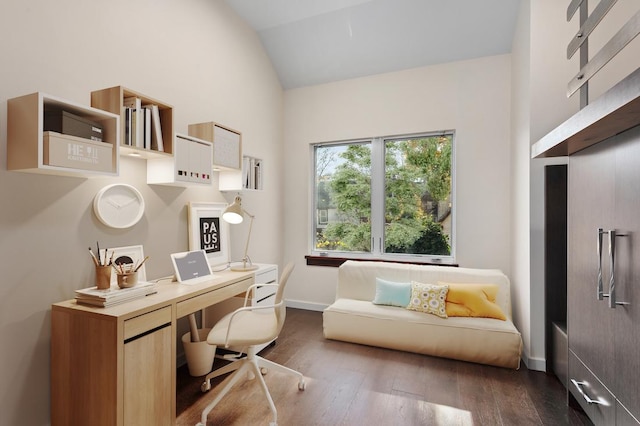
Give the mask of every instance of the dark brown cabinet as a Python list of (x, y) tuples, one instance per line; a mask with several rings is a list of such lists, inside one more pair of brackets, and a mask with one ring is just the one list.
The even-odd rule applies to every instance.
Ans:
[[(640, 414), (640, 273), (640, 128), (636, 127), (626, 132), (571, 155), (569, 159), (568, 200), (568, 276), (567, 301), (569, 360), (569, 390), (596, 424), (622, 424), (622, 412), (624, 407), (637, 418)], [(615, 413), (620, 412), (619, 422)]]
[(535, 158), (568, 155), (567, 299), (568, 387), (570, 393), (596, 425), (640, 425), (640, 88), (640, 67), (533, 145), (531, 154)]
[(617, 399), (640, 420), (640, 128), (636, 127), (620, 136), (616, 150), (616, 226), (628, 236), (619, 238), (616, 245), (615, 292), (616, 308), (609, 311), (613, 314), (612, 323), (613, 333), (615, 377), (613, 391)]

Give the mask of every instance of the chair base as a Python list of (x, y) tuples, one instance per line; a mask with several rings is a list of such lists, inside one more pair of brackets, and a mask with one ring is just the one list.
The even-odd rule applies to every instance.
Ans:
[(273, 415), (273, 420), (270, 425), (277, 426), (277, 410), (262, 375), (267, 373), (265, 370), (270, 369), (279, 372), (294, 376), (298, 378), (298, 389), (302, 391), (306, 386), (303, 375), (299, 372), (268, 360), (256, 355), (255, 347), (249, 347), (246, 356), (223, 367), (213, 371), (206, 376), (204, 381), (201, 386), (201, 390), (205, 392), (211, 389), (211, 379), (228, 373), (233, 372), (225, 381), (223, 387), (210, 404), (203, 410), (200, 423), (195, 426), (205, 426), (207, 417), (212, 410), (232, 388), (238, 382), (244, 377), (250, 379), (257, 377), (258, 382), (267, 400)]

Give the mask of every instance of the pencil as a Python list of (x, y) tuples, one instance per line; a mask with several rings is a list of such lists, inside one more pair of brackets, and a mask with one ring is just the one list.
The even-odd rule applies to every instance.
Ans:
[(149, 257), (150, 256), (146, 256), (143, 260), (133, 271), (133, 272), (137, 272), (140, 267), (144, 264)]
[(95, 264), (95, 266), (99, 266), (99, 262), (95, 255), (90, 247), (88, 249), (93, 260)]

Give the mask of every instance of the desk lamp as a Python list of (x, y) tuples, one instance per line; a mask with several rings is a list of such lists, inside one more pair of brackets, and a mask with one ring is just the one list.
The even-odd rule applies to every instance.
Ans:
[(222, 215), (222, 219), (231, 224), (238, 224), (243, 222), (245, 215), (249, 216), (250, 220), (249, 229), (247, 237), (242, 265), (231, 266), (231, 271), (249, 271), (258, 269), (258, 266), (252, 264), (251, 260), (248, 255), (248, 250), (254, 216), (252, 215), (242, 208), (240, 196), (236, 196), (234, 202), (225, 209)]

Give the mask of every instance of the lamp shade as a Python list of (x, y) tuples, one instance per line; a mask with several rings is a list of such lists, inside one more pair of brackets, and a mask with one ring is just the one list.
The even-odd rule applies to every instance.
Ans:
[(234, 202), (225, 209), (222, 215), (222, 219), (231, 224), (238, 224), (242, 222), (244, 218), (243, 214), (243, 210), (241, 204), (241, 198), (238, 196), (236, 196)]

